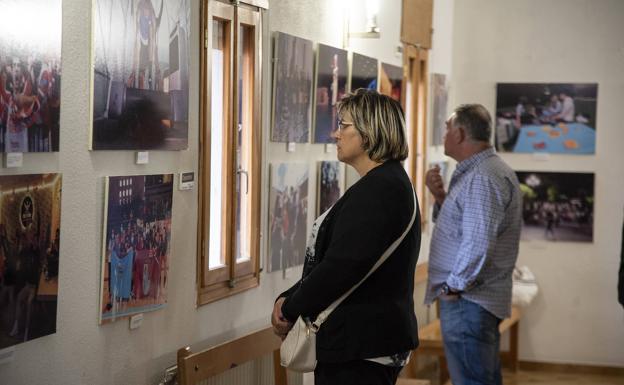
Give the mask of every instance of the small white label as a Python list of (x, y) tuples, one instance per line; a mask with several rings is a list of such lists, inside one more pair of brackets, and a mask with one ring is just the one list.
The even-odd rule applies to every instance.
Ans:
[(149, 161), (149, 152), (147, 151), (140, 151), (136, 153), (136, 164), (147, 164)]
[(537, 161), (549, 161), (550, 159), (550, 153), (540, 152), (537, 152), (533, 153), (533, 159)]
[(289, 142), (287, 145), (287, 152), (295, 152), (296, 143), (294, 142)]
[(325, 145), (325, 153), (335, 153), (336, 151), (336, 145), (332, 143), (328, 143), (326, 144)]
[(135, 315), (130, 318), (130, 330), (139, 328), (142, 324), (143, 318), (143, 313), (141, 313), (136, 315)]
[(0, 350), (0, 365), (12, 362), (14, 360), (15, 352), (15, 346), (12, 346), (7, 348)]
[(194, 172), (183, 172), (179, 174), (179, 190), (189, 190), (193, 189), (195, 184), (194, 177)]
[(9, 152), (5, 154), (5, 164), (7, 168), (15, 168), (22, 167), (23, 163), (23, 153), (19, 152)]

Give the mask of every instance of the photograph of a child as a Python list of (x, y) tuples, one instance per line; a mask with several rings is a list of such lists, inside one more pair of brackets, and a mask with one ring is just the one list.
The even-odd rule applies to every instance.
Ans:
[(173, 174), (159, 174), (155, 175), (123, 176), (107, 177), (105, 219), (104, 225), (105, 235), (102, 256), (100, 322), (105, 323), (136, 314), (160, 309), (164, 307), (167, 301), (167, 278), (170, 259), (170, 249), (173, 179)]
[(318, 190), (317, 217), (333, 206), (336, 201), (340, 198), (344, 189), (344, 175), (343, 170), (339, 161), (322, 161), (318, 163), (319, 171)]
[(497, 88), (496, 129), (495, 141), (498, 151), (525, 153), (539, 152), (569, 154), (594, 154), (596, 137), (596, 117), (598, 84), (588, 84), (543, 83), (539, 84), (521, 83), (498, 83)]
[(269, 216), (269, 226), (270, 232), (267, 271), (270, 272), (303, 264), (305, 255), (307, 230), (308, 194), (308, 181), (309, 177), (308, 164), (304, 163), (275, 163), (271, 165)]
[(521, 240), (536, 240), (566, 242), (592, 242), (593, 238), (594, 196), (594, 173), (588, 173), (520, 172), (516, 172), (522, 193), (523, 199), (523, 224), (521, 236)]
[(55, 333), (57, 328), (56, 317), (57, 313), (58, 293), (62, 179), (61, 174), (32, 174), (22, 175), (0, 176), (0, 349)]

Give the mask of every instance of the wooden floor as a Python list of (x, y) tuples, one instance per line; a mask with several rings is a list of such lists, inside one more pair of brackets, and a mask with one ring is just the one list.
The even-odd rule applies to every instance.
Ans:
[[(563, 373), (548, 371), (523, 371), (521, 370), (516, 373), (503, 371), (503, 384), (506, 385), (624, 385), (624, 376), (588, 374)], [(452, 385), (450, 381), (444, 385)]]

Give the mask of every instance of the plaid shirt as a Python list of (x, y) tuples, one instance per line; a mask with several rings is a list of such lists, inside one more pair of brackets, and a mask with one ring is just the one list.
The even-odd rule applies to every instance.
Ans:
[(516, 175), (496, 154), (493, 148), (488, 148), (459, 163), (452, 177), (446, 198), (441, 207), (437, 205), (434, 209), (435, 227), (433, 231), (430, 249), (428, 283), (425, 303), (430, 304), (437, 298), (444, 283), (456, 290), (463, 291), (462, 297), (480, 305), (500, 319), (510, 316), (511, 304), (512, 274), (517, 257), (521, 223), (522, 200)]

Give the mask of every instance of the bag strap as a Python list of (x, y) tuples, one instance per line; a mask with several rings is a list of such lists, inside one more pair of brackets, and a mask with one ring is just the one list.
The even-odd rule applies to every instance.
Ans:
[(411, 228), (416, 218), (417, 206), (416, 196), (412, 187), (414, 203), (414, 210), (410, 221), (407, 227), (400, 237), (393, 242), (386, 250), (367, 274), (355, 285), (348, 291), (334, 302), (330, 306), (320, 313), (314, 322), (310, 326), (317, 332), (321, 325), (342, 301), (345, 299), (365, 281), (395, 250), (403, 240)]

